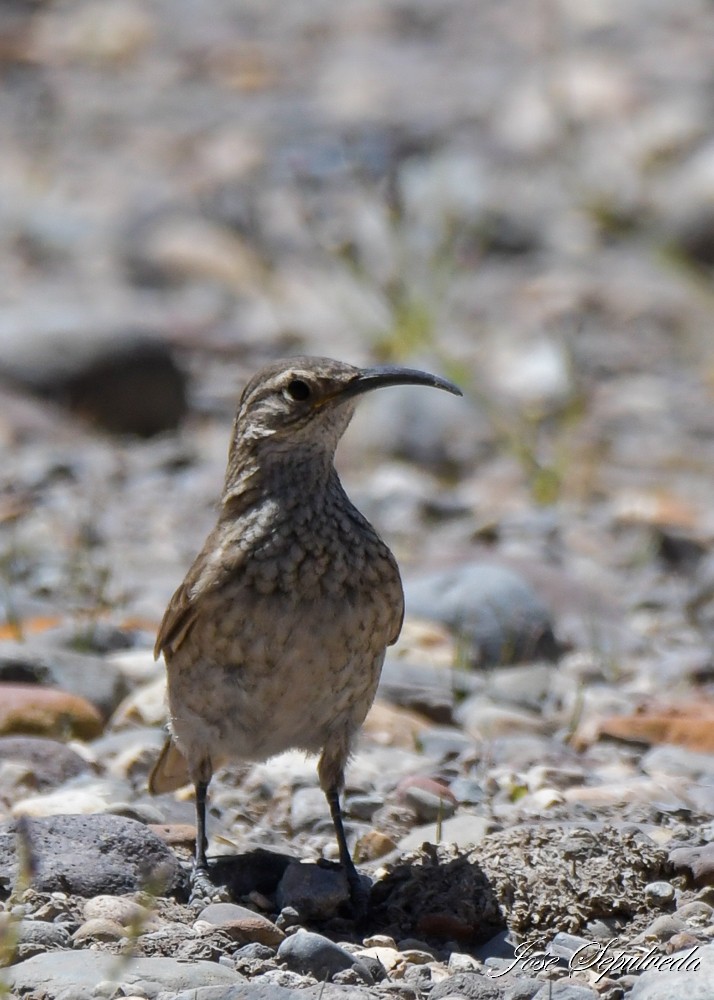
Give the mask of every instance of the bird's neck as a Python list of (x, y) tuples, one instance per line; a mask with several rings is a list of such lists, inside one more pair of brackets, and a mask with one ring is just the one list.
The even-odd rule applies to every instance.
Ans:
[(300, 450), (280, 455), (272, 455), (269, 461), (246, 458), (234, 465), (229, 464), (221, 504), (221, 516), (235, 518), (266, 503), (275, 508), (288, 510), (309, 505), (319, 509), (337, 496), (345, 496), (330, 454)]

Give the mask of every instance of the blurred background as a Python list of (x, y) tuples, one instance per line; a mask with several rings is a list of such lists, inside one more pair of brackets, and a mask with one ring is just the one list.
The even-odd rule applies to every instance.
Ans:
[(235, 403), (245, 378), (265, 361), (284, 354), (325, 354), (356, 363), (391, 361), (430, 368), (461, 383), (466, 400), (413, 390), (384, 392), (365, 402), (339, 456), (352, 495), (411, 569), (455, 563), (480, 553), (519, 567), (549, 599), (565, 642), (581, 642), (596, 617), (607, 645), (625, 621), (628, 655), (652, 658), (657, 642), (685, 648), (702, 670), (709, 658), (707, 620), (714, 456), (714, 8), (704, 0), (532, 0), (366, 0), (270, 2), (266, 0), (5, 0), (0, 11), (0, 295), (0, 436), (4, 449), (0, 504), (4, 614), (11, 627), (57, 615), (128, 615), (152, 628), (212, 521)]

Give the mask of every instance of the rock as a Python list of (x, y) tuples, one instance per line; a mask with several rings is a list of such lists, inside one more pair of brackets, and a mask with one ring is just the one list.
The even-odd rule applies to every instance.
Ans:
[(472, 739), (455, 726), (437, 726), (424, 732), (420, 739), (420, 744), (425, 754), (439, 761), (443, 761), (456, 757), (465, 752), (473, 749), (474, 744)]
[(3, 971), (9, 989), (19, 994), (39, 992), (49, 1000), (72, 997), (76, 1000), (95, 1000), (97, 984), (109, 981), (116, 983), (118, 988), (137, 987), (137, 992), (153, 1000), (163, 991), (195, 990), (213, 984), (225, 986), (244, 981), (238, 973), (214, 962), (200, 961), (188, 963), (171, 958), (151, 957), (132, 958), (131, 962), (118, 962), (115, 955), (85, 949), (78, 951), (57, 951), (33, 957)]
[(712, 923), (713, 911), (712, 906), (702, 900), (694, 900), (678, 907), (674, 914), (675, 917), (685, 921), (691, 925), (705, 927)]
[(10, 823), (0, 824), (0, 877), (13, 885), (17, 874), (16, 847), (18, 836), (28, 840), (34, 867), (32, 883), (35, 890), (48, 892), (61, 891), (87, 897), (108, 893), (124, 893), (146, 888), (169, 893), (178, 889), (182, 882), (181, 870), (174, 854), (161, 840), (136, 821), (106, 814), (82, 816), (67, 815)]
[(17, 736), (0, 737), (0, 761), (15, 761), (26, 765), (29, 784), (36, 790), (44, 791), (54, 788), (68, 780), (89, 771), (90, 767), (86, 760), (69, 747), (55, 740), (37, 737)]
[(700, 846), (674, 848), (670, 853), (669, 858), (676, 871), (690, 873), (697, 887), (709, 886), (714, 885), (714, 843), (710, 843)]
[(293, 793), (290, 805), (290, 825), (292, 830), (296, 831), (313, 828), (322, 821), (330, 822), (330, 813), (324, 793), (318, 785), (296, 789)]
[(407, 750), (413, 750), (419, 746), (423, 735), (430, 727), (429, 723), (421, 716), (406, 709), (393, 707), (378, 699), (373, 704), (363, 724), (362, 730), (370, 739), (384, 747), (397, 747)]
[(461, 703), (456, 712), (456, 719), (468, 734), (475, 739), (488, 741), (507, 735), (537, 734), (545, 731), (547, 726), (541, 713), (530, 712), (522, 709), (503, 707), (483, 696), (475, 695)]
[(375, 829), (371, 829), (357, 839), (353, 856), (356, 864), (362, 864), (384, 856), (397, 849), (397, 843), (390, 837)]
[(435, 722), (447, 724), (453, 720), (453, 710), (457, 699), (483, 688), (483, 678), (466, 671), (405, 661), (400, 657), (388, 654), (383, 667), (377, 695), (390, 703), (419, 713)]
[(104, 718), (108, 717), (127, 692), (126, 682), (118, 670), (107, 658), (50, 647), (39, 641), (22, 642), (3, 641), (0, 645), (0, 682), (31, 684), (56, 688), (84, 698), (97, 708)]
[[(275, 982), (272, 974), (266, 973), (257, 980), (227, 987), (206, 987), (179, 993), (171, 996), (170, 1000), (374, 1000), (375, 992), (366, 987), (362, 989), (354, 985), (347, 986), (323, 982), (317, 985), (305, 987), (304, 982), (296, 974), (285, 972), (277, 972), (280, 979), (285, 980), (289, 977), (296, 980), (292, 986), (287, 986), (280, 982)], [(411, 1000), (415, 994), (411, 993), (404, 1000)], [(160, 996), (156, 1000), (169, 1000), (168, 997)]]
[(710, 752), (697, 752), (673, 745), (665, 744), (653, 747), (642, 756), (640, 764), (643, 771), (652, 776), (664, 774), (685, 777), (692, 780), (705, 780), (712, 781), (714, 777), (714, 755)]
[(675, 889), (670, 883), (661, 881), (650, 883), (645, 886), (645, 897), (650, 904), (661, 908), (666, 906), (673, 902), (675, 897)]
[[(471, 814), (461, 813), (445, 820), (441, 824), (439, 843), (452, 843), (462, 847), (472, 846), (480, 842), (493, 828), (493, 821), (481, 816)], [(404, 837), (399, 842), (398, 846), (401, 851), (412, 851), (420, 848), (423, 843), (436, 843), (437, 830), (436, 824), (432, 822), (421, 826), (415, 827)]]
[(130, 277), (137, 285), (160, 287), (195, 281), (214, 283), (236, 293), (253, 291), (260, 283), (263, 270), (259, 258), (246, 241), (228, 227), (188, 212), (168, 210), (154, 213), (134, 222), (127, 238), (126, 262)]
[(391, 393), (376, 394), (370, 406), (359, 410), (354, 422), (356, 439), (369, 442), (370, 448), (376, 440), (380, 440), (382, 450), (386, 453), (411, 462), (418, 467), (441, 471), (473, 466), (490, 446), (493, 438), (493, 431), (483, 413), (469, 399), (456, 402), (445, 395), (443, 399), (434, 394), (426, 401), (420, 403), (415, 393), (396, 386)]
[(430, 1000), (445, 1000), (449, 997), (456, 996), (469, 1000), (504, 1000), (506, 988), (506, 983), (476, 972), (468, 972), (464, 973), (457, 973), (441, 982), (436, 984), (429, 994)]
[(349, 899), (349, 892), (344, 875), (341, 870), (310, 863), (297, 862), (288, 865), (278, 885), (276, 897), (279, 908), (292, 907), (299, 913), (302, 919), (327, 919), (336, 914), (340, 906)]
[(28, 920), (21, 920), (19, 928), (19, 935), (17, 945), (16, 960), (24, 960), (38, 954), (58, 949), (67, 949), (71, 947), (71, 939), (68, 930), (59, 924), (51, 923), (41, 920)]
[(447, 786), (439, 782), (424, 776), (414, 776), (402, 780), (397, 787), (397, 796), (414, 810), (415, 815), (418, 821), (424, 824), (447, 819), (454, 814), (457, 804), (456, 799)]
[(598, 1000), (598, 993), (583, 984), (568, 980), (558, 980), (545, 984), (534, 996), (533, 1000), (568, 1000)]
[(532, 587), (514, 571), (499, 565), (483, 564), (465, 565), (456, 569), (427, 576), (407, 582), (405, 586), (406, 605), (409, 614), (443, 623), (452, 629), (467, 642), (472, 663), (484, 665), (538, 659), (555, 660), (559, 654), (559, 647), (554, 636), (550, 614)]
[(117, 707), (108, 723), (108, 728), (112, 731), (118, 731), (139, 726), (144, 727), (163, 727), (167, 719), (166, 696), (166, 679), (163, 675), (158, 678), (140, 686), (127, 696)]
[(204, 924), (211, 928), (220, 928), (234, 940), (244, 943), (256, 943), (276, 947), (285, 939), (285, 934), (268, 919), (260, 914), (245, 907), (230, 903), (213, 903), (204, 908), (199, 915), (198, 920), (194, 926), (198, 929), (200, 924)]
[(72, 941), (76, 944), (85, 945), (89, 942), (94, 941), (108, 942), (121, 940), (127, 933), (124, 927), (115, 920), (104, 917), (95, 917), (84, 922), (72, 935)]
[(85, 699), (67, 692), (37, 685), (0, 683), (0, 734), (28, 734), (52, 737), (75, 737), (86, 740), (94, 738), (101, 732), (103, 724), (99, 711)]
[(696, 752), (714, 753), (714, 700), (701, 697), (697, 702), (653, 706), (636, 714), (625, 716), (614, 716), (600, 720), (599, 734), (637, 743), (667, 743), (679, 745)]
[(135, 925), (144, 924), (152, 918), (151, 911), (145, 906), (128, 896), (99, 895), (87, 900), (83, 908), (83, 915), (86, 921), (102, 918), (114, 921), (125, 927)]
[(332, 980), (337, 973), (349, 969), (355, 969), (366, 984), (373, 984), (373, 979), (366, 967), (357, 958), (322, 935), (302, 930), (285, 939), (278, 950), (277, 956), (279, 960), (285, 962), (290, 970), (313, 976), (320, 981)]
[(669, 914), (664, 914), (656, 917), (645, 929), (642, 933), (641, 937), (644, 941), (651, 940), (655, 940), (663, 942), (669, 941), (674, 935), (681, 933), (686, 930), (686, 924), (681, 919)]
[(39, 795), (29, 796), (19, 799), (13, 806), (10, 814), (14, 817), (41, 817), (80, 814), (104, 813), (113, 811), (118, 799), (130, 797), (131, 793), (130, 786), (114, 779), (102, 779), (90, 774), (80, 776), (56, 790)]
[(176, 428), (186, 411), (186, 378), (165, 341), (149, 332), (135, 329), (87, 330), (78, 327), (60, 330), (50, 328), (45, 331), (33, 330), (29, 336), (12, 338), (12, 350), (4, 350), (1, 368), (6, 377), (46, 398), (59, 402), (111, 432), (147, 437)]
[(662, 955), (656, 966), (648, 969), (638, 976), (632, 990), (628, 995), (628, 1000), (671, 1000), (675, 998), (685, 997), (689, 1000), (714, 1000), (714, 945), (708, 944), (667, 955)]

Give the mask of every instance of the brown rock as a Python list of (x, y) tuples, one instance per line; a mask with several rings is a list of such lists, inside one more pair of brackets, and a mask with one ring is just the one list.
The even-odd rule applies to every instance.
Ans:
[(60, 690), (35, 685), (0, 683), (0, 734), (28, 734), (64, 738), (92, 739), (100, 735), (103, 726), (101, 715), (93, 705), (83, 698)]
[(714, 752), (714, 701), (703, 699), (699, 701), (672, 706), (650, 706), (634, 715), (609, 717), (602, 720), (598, 728), (599, 734), (624, 740), (651, 744), (662, 743), (673, 743), (695, 751)]
[(192, 849), (195, 845), (196, 833), (196, 827), (192, 824), (148, 824), (148, 829), (158, 836), (168, 844), (172, 846), (180, 846), (187, 847)]
[(202, 911), (195, 926), (197, 930), (203, 929), (202, 925), (207, 929), (219, 928), (235, 940), (244, 943), (258, 943), (273, 947), (278, 946), (285, 937), (284, 933), (267, 918), (245, 907), (230, 903), (211, 903)]

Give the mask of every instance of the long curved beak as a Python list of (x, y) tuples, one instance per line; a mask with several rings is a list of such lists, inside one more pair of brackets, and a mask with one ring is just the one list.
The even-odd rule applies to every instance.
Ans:
[(455, 395), (462, 396), (462, 391), (453, 383), (439, 376), (418, 370), (387, 365), (371, 367), (363, 369), (339, 392), (338, 397), (340, 401), (354, 397), (375, 389), (400, 385), (419, 385), (441, 389)]

